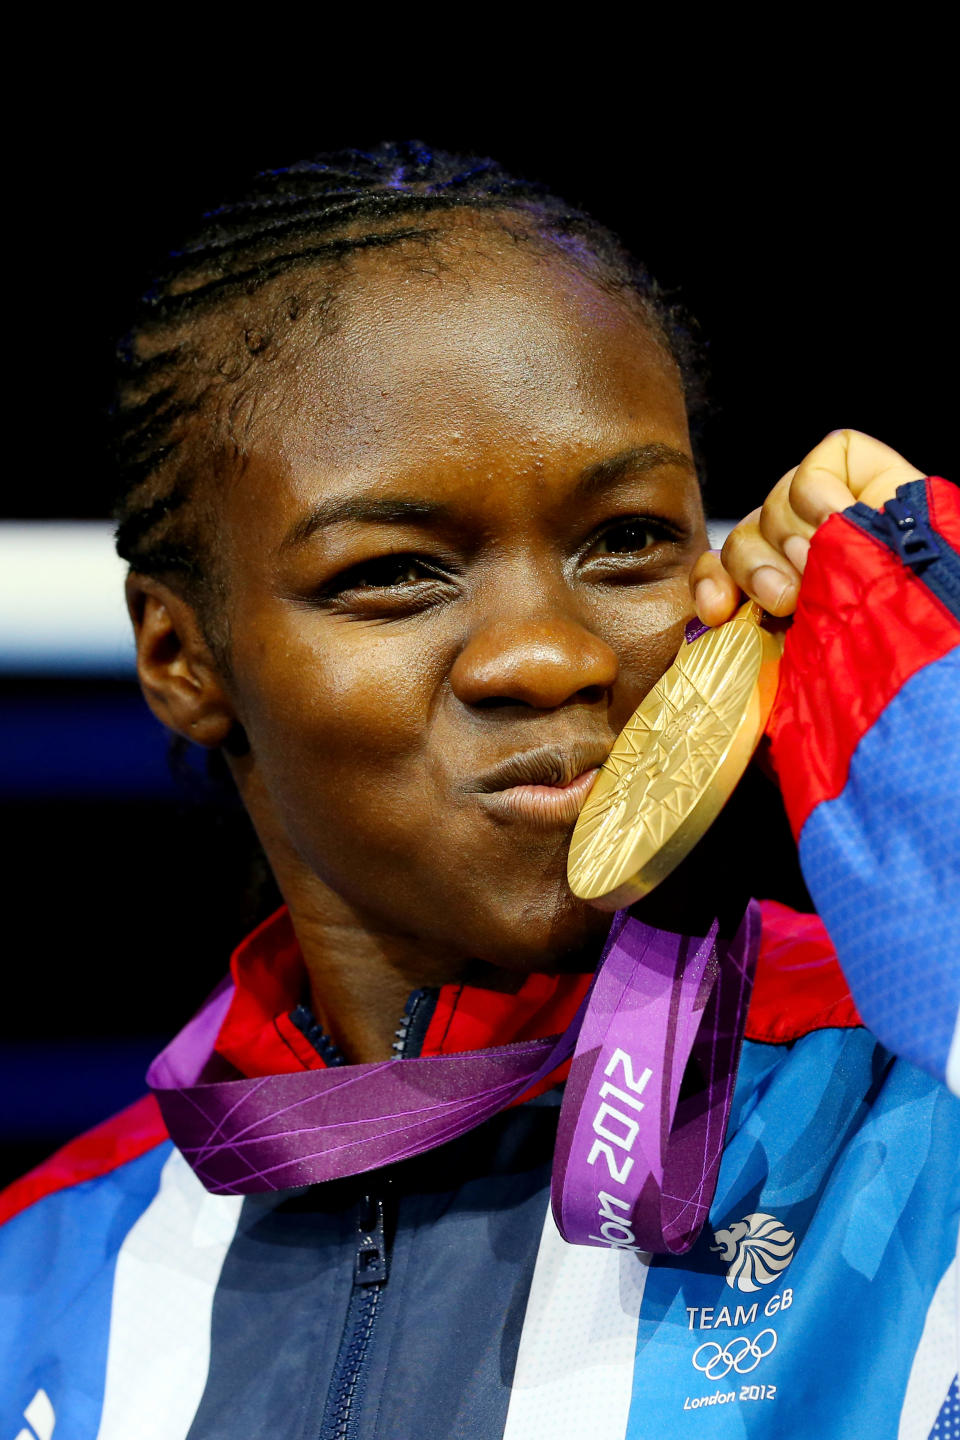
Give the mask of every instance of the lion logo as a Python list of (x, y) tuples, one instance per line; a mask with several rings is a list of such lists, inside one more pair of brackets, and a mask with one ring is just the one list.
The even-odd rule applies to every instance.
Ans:
[(745, 1292), (755, 1291), (777, 1279), (783, 1270), (790, 1264), (795, 1247), (795, 1237), (774, 1215), (755, 1213), (714, 1232), (715, 1244), (710, 1247), (711, 1251), (720, 1253), (729, 1266), (726, 1277), (727, 1285)]

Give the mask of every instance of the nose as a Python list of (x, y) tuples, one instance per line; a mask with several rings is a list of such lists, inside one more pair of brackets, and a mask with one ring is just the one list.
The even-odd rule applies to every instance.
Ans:
[(458, 656), (449, 675), (453, 692), (464, 705), (485, 708), (519, 703), (537, 709), (554, 709), (577, 697), (585, 703), (595, 703), (608, 693), (618, 677), (619, 663), (611, 647), (572, 617), (504, 617), (476, 629)]

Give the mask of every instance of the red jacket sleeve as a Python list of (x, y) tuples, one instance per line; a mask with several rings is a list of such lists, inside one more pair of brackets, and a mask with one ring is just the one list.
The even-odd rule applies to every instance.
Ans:
[(773, 760), (798, 846), (806, 883), (832, 938), (863, 1020), (888, 1047), (960, 1089), (957, 1019), (960, 1008), (960, 491), (943, 479), (910, 482), (880, 513), (860, 504), (830, 518), (813, 539), (794, 621), (786, 641), (776, 705), (769, 725)]

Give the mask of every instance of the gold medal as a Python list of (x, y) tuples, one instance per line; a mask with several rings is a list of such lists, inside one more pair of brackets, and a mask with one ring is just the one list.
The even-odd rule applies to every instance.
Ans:
[(617, 909), (643, 898), (681, 862), (713, 822), (744, 772), (762, 736), (775, 694), (783, 636), (762, 629), (763, 609), (748, 601), (731, 620), (683, 646), (678, 656), (623, 729), (589, 794), (573, 832), (568, 858), (568, 880), (574, 894), (604, 909)]

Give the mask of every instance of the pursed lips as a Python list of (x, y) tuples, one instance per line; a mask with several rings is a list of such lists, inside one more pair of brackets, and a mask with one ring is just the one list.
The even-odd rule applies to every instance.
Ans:
[(523, 820), (544, 828), (573, 825), (601, 766), (612, 748), (612, 741), (582, 740), (559, 744), (545, 744), (508, 756), (464, 786), (465, 791), (481, 796), (483, 805), (498, 818)]
[(575, 741), (561, 744), (545, 744), (508, 756), (464, 786), (465, 791), (476, 793), (492, 793), (518, 786), (531, 785), (564, 788), (585, 772), (600, 767), (606, 760), (612, 747), (612, 741)]

